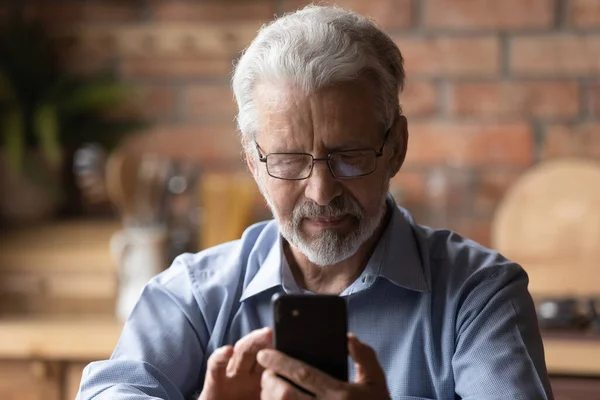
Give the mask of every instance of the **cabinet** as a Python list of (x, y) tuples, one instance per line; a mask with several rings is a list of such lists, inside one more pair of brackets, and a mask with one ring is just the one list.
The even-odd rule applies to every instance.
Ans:
[(73, 400), (77, 392), (83, 368), (91, 361), (109, 357), (120, 335), (121, 325), (113, 319), (107, 317), (92, 319), (40, 318), (32, 320), (10, 319), (0, 320), (0, 400)]
[(0, 399), (5, 400), (74, 400), (80, 384), (82, 372), (88, 362), (68, 361), (61, 362), (42, 360), (2, 360), (0, 364)]
[(551, 377), (551, 382), (556, 400), (600, 400), (600, 378), (589, 378), (557, 376)]
[(55, 362), (50, 362), (22, 360), (4, 360), (0, 362), (0, 398), (4, 400), (62, 400), (61, 393), (60, 364)]

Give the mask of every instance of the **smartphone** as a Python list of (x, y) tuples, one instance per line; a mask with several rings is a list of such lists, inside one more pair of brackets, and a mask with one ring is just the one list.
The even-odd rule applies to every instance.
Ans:
[(276, 349), (294, 358), (309, 364), (337, 379), (344, 381), (348, 380), (347, 320), (346, 302), (342, 297), (331, 295), (289, 295), (280, 293), (273, 296), (272, 300), (274, 335), (274, 345)]

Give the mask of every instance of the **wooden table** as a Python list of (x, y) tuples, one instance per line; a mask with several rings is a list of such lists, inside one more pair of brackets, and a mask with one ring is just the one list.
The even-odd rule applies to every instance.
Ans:
[[(123, 326), (111, 317), (89, 318), (53, 318), (32, 319), (16, 318), (0, 318), (0, 379), (0, 398), (4, 400), (65, 400), (74, 398), (79, 384), (83, 367), (89, 362), (109, 357), (115, 346)], [(547, 365), (550, 375), (567, 375), (577, 377), (596, 377), (600, 380), (600, 338), (576, 339), (569, 337), (559, 337), (545, 336), (544, 341)], [(30, 392), (23, 393), (24, 388)]]
[(120, 323), (110, 317), (90, 318), (53, 318), (28, 319), (18, 318), (0, 318), (0, 400), (73, 400), (78, 389), (82, 371), (89, 362), (108, 358), (117, 343), (122, 327)]
[(545, 337), (544, 342), (546, 362), (550, 374), (559, 375), (587, 376), (600, 378), (600, 336), (593, 338), (567, 338)]

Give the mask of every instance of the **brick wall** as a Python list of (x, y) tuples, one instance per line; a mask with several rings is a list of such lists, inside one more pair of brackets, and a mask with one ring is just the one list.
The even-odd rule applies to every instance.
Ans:
[[(547, 159), (564, 156), (600, 157), (600, 0), (339, 0), (338, 4), (372, 16), (393, 36), (405, 56), (408, 82), (400, 101), (409, 120), (411, 136), (406, 166), (394, 182), (394, 189), (403, 188), (402, 201), (424, 221), (445, 224), (489, 245), (489, 224), (498, 201), (511, 183), (531, 165)], [(142, 141), (144, 145), (176, 156), (200, 159), (211, 165), (239, 165), (240, 155), (233, 120), (235, 109), (228, 83), (233, 60), (249, 42), (260, 25), (276, 14), (302, 6), (306, 2), (293, 0), (115, 1), (25, 1), (28, 12), (46, 21), (62, 42), (70, 68), (83, 72), (110, 65), (139, 88), (139, 95), (127, 109), (146, 115), (155, 125)], [(428, 205), (442, 176), (452, 189), (444, 198), (450, 212)]]

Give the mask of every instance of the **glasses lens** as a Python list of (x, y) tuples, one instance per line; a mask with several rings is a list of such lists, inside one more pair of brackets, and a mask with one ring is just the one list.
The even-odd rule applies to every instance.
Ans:
[(272, 153), (267, 155), (267, 170), (270, 175), (277, 178), (286, 179), (303, 179), (309, 176), (312, 163), (312, 156), (305, 154), (288, 154)]
[(355, 177), (369, 174), (375, 170), (376, 164), (376, 153), (372, 150), (355, 150), (357, 151), (335, 152), (330, 154), (329, 161), (332, 171), (336, 177)]

